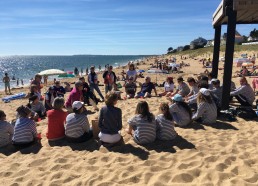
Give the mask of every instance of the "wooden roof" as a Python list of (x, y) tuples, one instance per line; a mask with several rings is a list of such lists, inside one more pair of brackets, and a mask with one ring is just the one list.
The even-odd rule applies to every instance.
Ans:
[(234, 11), (238, 12), (237, 13), (237, 24), (253, 24), (258, 23), (258, 0), (222, 0), (213, 15), (213, 26), (225, 24), (227, 24), (228, 18), (226, 15), (226, 7), (228, 6), (232, 6)]

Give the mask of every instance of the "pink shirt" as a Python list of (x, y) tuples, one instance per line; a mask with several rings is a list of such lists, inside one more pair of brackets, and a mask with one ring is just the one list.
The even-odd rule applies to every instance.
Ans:
[(72, 103), (75, 101), (81, 101), (82, 93), (83, 92), (79, 90), (74, 87), (72, 91), (71, 91), (69, 96), (65, 104), (65, 107), (68, 108), (68, 107), (72, 107)]

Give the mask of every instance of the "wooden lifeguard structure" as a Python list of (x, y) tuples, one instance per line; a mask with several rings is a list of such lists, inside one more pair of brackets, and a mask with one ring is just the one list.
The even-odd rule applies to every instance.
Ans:
[(213, 15), (213, 21), (212, 23), (215, 30), (214, 43), (214, 47), (212, 67), (212, 73), (214, 77), (218, 77), (218, 73), (219, 55), (220, 49), (221, 29), (221, 25), (227, 25), (227, 36), (226, 40), (225, 61), (224, 68), (223, 87), (222, 106), (222, 110), (228, 109), (230, 100), (230, 91), (231, 85), (232, 71), (234, 51), (236, 24), (258, 24), (258, 0), (222, 0), (218, 7)]

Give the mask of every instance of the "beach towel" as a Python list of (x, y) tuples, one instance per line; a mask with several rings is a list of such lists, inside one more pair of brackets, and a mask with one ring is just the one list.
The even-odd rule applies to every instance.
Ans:
[(2, 101), (6, 102), (10, 102), (9, 101), (23, 98), (27, 95), (26, 94), (22, 92), (23, 93), (20, 93), (9, 96), (2, 98)]

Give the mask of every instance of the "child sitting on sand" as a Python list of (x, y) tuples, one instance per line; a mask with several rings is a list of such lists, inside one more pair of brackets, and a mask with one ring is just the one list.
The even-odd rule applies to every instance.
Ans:
[(31, 111), (28, 107), (21, 105), (23, 106), (18, 107), (16, 111), (18, 112), (19, 117), (16, 121), (14, 129), (14, 133), (12, 141), (13, 141), (13, 145), (17, 146), (26, 147), (31, 145), (37, 141), (37, 131), (35, 122), (32, 120), (30, 118), (32, 112)]
[[(154, 115), (151, 112), (150, 114), (148, 103), (145, 101), (140, 101), (137, 105), (135, 114), (137, 114), (135, 116), (128, 120), (129, 127), (126, 130), (127, 133), (133, 135), (135, 142), (139, 144), (145, 144), (154, 142), (156, 138), (156, 129), (157, 127), (155, 121)], [(131, 132), (134, 131), (134, 133)]]
[(167, 103), (161, 103), (159, 108), (160, 114), (156, 117), (157, 131), (157, 139), (164, 140), (172, 140), (176, 138), (177, 134), (175, 130), (174, 129), (174, 125), (172, 116), (169, 111), (169, 107)]
[(134, 83), (134, 79), (131, 75), (131, 77), (129, 77), (128, 83), (127, 81), (124, 85), (127, 99), (128, 98), (134, 98), (136, 91), (137, 87), (135, 81)]
[(6, 113), (5, 115), (4, 111), (0, 110), (0, 147), (3, 147), (11, 143), (11, 141), (14, 131), (13, 127), (10, 123), (6, 121)]
[(216, 105), (212, 99), (209, 89), (201, 88), (198, 94), (197, 100), (198, 106), (197, 112), (193, 115), (192, 119), (197, 121), (200, 122), (209, 124), (216, 123), (217, 115), (217, 109)]
[(169, 108), (169, 109), (174, 121), (177, 125), (182, 127), (185, 126), (189, 125), (191, 122), (192, 113), (191, 110), (187, 104), (183, 101), (183, 97), (179, 94), (176, 94), (173, 98), (172, 96), (172, 100), (170, 99), (168, 100), (172, 102), (172, 103)]
[(108, 92), (105, 98), (105, 102), (106, 106), (104, 106), (100, 109), (98, 121), (100, 130), (99, 137), (101, 141), (102, 142), (110, 144), (114, 144), (120, 141), (121, 140), (121, 136), (119, 131), (122, 129), (122, 112), (120, 108), (114, 107), (117, 103), (118, 99), (118, 95), (116, 93), (112, 92)]
[(38, 96), (35, 95), (29, 98), (29, 104), (27, 106), (34, 112), (38, 114), (35, 114), (39, 116), (39, 118), (44, 118), (46, 115), (46, 110), (43, 104), (42, 103), (41, 101), (40, 103)]

